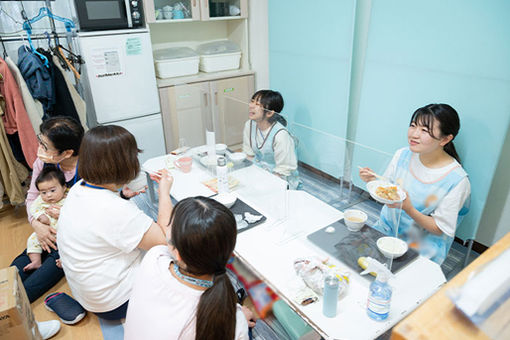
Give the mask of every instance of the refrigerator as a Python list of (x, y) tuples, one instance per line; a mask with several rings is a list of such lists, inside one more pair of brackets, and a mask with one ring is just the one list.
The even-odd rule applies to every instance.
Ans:
[(89, 127), (112, 124), (123, 126), (135, 136), (139, 149), (144, 150), (139, 156), (141, 164), (150, 158), (166, 154), (161, 114), (149, 32), (147, 29), (126, 29), (119, 30), (88, 32), (78, 32), (79, 51), (85, 61), (83, 76), (83, 82), (84, 97), (87, 104), (87, 117)]

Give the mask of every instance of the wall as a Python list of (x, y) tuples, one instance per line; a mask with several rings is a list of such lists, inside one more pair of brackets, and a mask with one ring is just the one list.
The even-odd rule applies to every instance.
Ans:
[(249, 45), (251, 69), (255, 71), (255, 90), (269, 88), (269, 67), (268, 24), (268, 0), (249, 0), (249, 11), (248, 15), (249, 25)]
[[(286, 111), (291, 127), (301, 137), (300, 160), (335, 176), (342, 171), (340, 158), (329, 145), (347, 135), (356, 141), (388, 153), (406, 145), (406, 131), (412, 111), (431, 102), (447, 102), (457, 109), (461, 117), (461, 132), (455, 141), (472, 184), (472, 209), (458, 232), (462, 238), (473, 237), (480, 222), (493, 178), (498, 189), (502, 189), (496, 169), (502, 152), (510, 116), (510, 47), (506, 37), (510, 36), (508, 21), (510, 1), (459, 0), (446, 2), (438, 0), (423, 2), (401, 0), (345, 1), (323, 1), (318, 11), (312, 12), (308, 1), (272, 0), (269, 4), (269, 54), (271, 87), (282, 91), (286, 100)], [(486, 242), (491, 242), (506, 230), (504, 220), (498, 220), (498, 224), (478, 234)], [(366, 26), (360, 25), (359, 20), (369, 21), (366, 46), (362, 47), (365, 34), (360, 33)], [(355, 158), (354, 165), (366, 165), (372, 157), (366, 153), (363, 158)], [(503, 219), (508, 215), (500, 202)], [(326, 148), (327, 160), (320, 154)], [(507, 189), (502, 195), (506, 198), (509, 194)], [(355, 3), (359, 11), (354, 12)]]

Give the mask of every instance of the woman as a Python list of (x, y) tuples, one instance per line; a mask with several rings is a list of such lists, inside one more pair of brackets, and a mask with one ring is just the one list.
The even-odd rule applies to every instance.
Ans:
[[(80, 179), (77, 170), (78, 154), (84, 131), (82, 126), (76, 121), (68, 117), (53, 117), (43, 122), (40, 127), (40, 133), (38, 137), (39, 144), (37, 158), (33, 165), (32, 181), (27, 194), (26, 202), (28, 218), (36, 234), (43, 251), (42, 256), (42, 265), (38, 269), (26, 272), (22, 269), (31, 262), (25, 250), (10, 264), (16, 266), (24, 285), (30, 302), (34, 301), (52, 287), (64, 276), (64, 272), (56, 265), (59, 257), (56, 245), (56, 230), (49, 225), (33, 218), (30, 212), (30, 207), (39, 194), (35, 182), (40, 173), (44, 167), (56, 167), (63, 171), (67, 187), (70, 187)], [(55, 206), (45, 212), (52, 217), (58, 219), (59, 215), (59, 207)]]
[(164, 169), (159, 184), (159, 208), (157, 224), (140, 210), (131, 202), (120, 197), (119, 190), (136, 177), (140, 170), (138, 158), (139, 150), (133, 135), (119, 125), (97, 126), (85, 134), (80, 150), (80, 160), (78, 168), (81, 179), (69, 192), (58, 223), (58, 232), (59, 248), (63, 268), (69, 285), (76, 300), (86, 309), (105, 319), (114, 320), (125, 318), (133, 279), (142, 258), (142, 250), (148, 250), (153, 246), (166, 243), (164, 233), (169, 223), (172, 206), (169, 193), (173, 180)]
[[(421, 254), (440, 264), (444, 261), (453, 240), (458, 225), (469, 210), (470, 196), (470, 184), (467, 174), (462, 167), (453, 142), (460, 129), (460, 121), (457, 113), (449, 104), (430, 104), (416, 110), (412, 115), (407, 133), (409, 146), (396, 152), (384, 175), (402, 186), (408, 193), (401, 206), (402, 211), (399, 224), (394, 208), (400, 208), (400, 203), (383, 207), (380, 218), (375, 228), (388, 235), (397, 235), (412, 245), (414, 242), (418, 246)], [(359, 176), (367, 182), (375, 179), (370, 168), (362, 168)]]

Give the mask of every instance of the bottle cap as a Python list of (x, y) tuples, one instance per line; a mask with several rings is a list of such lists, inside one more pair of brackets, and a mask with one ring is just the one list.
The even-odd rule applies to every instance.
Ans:
[(217, 165), (220, 166), (226, 166), (226, 158), (222, 156), (218, 157), (217, 161)]

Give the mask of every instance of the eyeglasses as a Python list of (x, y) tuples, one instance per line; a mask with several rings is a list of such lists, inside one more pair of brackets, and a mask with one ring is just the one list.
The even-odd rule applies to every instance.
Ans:
[(45, 152), (55, 152), (60, 154), (60, 152), (59, 151), (54, 149), (55, 150), (50, 150), (47, 145), (42, 139), (42, 133), (41, 135), (40, 133), (36, 135), (39, 145), (43, 148)]

